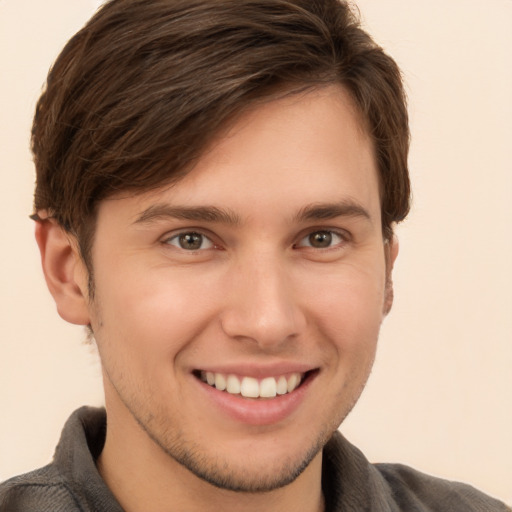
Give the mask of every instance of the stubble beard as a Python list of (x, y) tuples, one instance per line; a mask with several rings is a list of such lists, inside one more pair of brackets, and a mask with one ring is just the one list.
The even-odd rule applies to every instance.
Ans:
[[(324, 424), (322, 429), (311, 442), (308, 447), (299, 453), (295, 453), (270, 468), (260, 468), (252, 473), (250, 465), (244, 463), (248, 459), (247, 454), (240, 454), (241, 464), (236, 466), (230, 464), (228, 460), (206, 455), (204, 449), (186, 439), (182, 432), (171, 433), (168, 428), (155, 428), (152, 421), (141, 422), (129, 407), (130, 412), (145, 432), (157, 445), (161, 450), (198, 478), (220, 489), (240, 493), (267, 493), (285, 487), (295, 481), (305, 470), (313, 460), (323, 449), (334, 433), (350, 413), (357, 402), (366, 384), (366, 380), (361, 384), (359, 392), (348, 405), (347, 410), (340, 410), (338, 418), (332, 418), (330, 423)], [(157, 436), (156, 432), (162, 433)]]
[(326, 429), (301, 453), (292, 455), (272, 466), (258, 469), (251, 471), (251, 464), (247, 464), (248, 458), (247, 454), (240, 453), (240, 465), (232, 464), (226, 459), (206, 453), (204, 449), (190, 440), (181, 432), (170, 432), (168, 428), (160, 428), (154, 425), (152, 421), (141, 421), (135, 413), (128, 407), (130, 413), (148, 436), (163, 452), (198, 478), (217, 488), (238, 493), (267, 493), (285, 487), (295, 481), (305, 470), (331, 437), (336, 427)]
[[(304, 471), (329, 440), (343, 418), (324, 427), (301, 453), (294, 453), (286, 458), (280, 457), (279, 464), (273, 464), (271, 468), (260, 463), (258, 468), (252, 471), (250, 465), (246, 464), (248, 458), (246, 453), (240, 453), (240, 464), (233, 464), (222, 456), (207, 453), (203, 447), (189, 438), (181, 429), (176, 429), (164, 411), (153, 412), (146, 410), (146, 406), (136, 398), (125, 390), (123, 385), (118, 386), (103, 363), (104, 378), (107, 379), (114, 393), (130, 415), (144, 432), (164, 453), (201, 480), (219, 489), (240, 493), (267, 493), (285, 487), (295, 481)], [(102, 325), (101, 319), (97, 324)]]
[[(202, 481), (222, 490), (240, 493), (267, 493), (285, 487), (295, 481), (322, 450), (337, 429), (352, 410), (364, 388), (372, 365), (370, 364), (365, 380), (360, 385), (358, 392), (353, 395), (351, 402), (338, 411), (338, 415), (321, 424), (321, 428), (305, 447), (304, 440), (296, 447), (301, 452), (295, 452), (284, 458), (279, 455), (279, 462), (275, 459), (253, 465), (250, 460), (251, 454), (239, 453), (239, 464), (230, 462), (228, 458), (223, 458), (221, 453), (217, 454), (209, 452), (203, 446), (196, 442), (174, 424), (166, 410), (148, 411), (145, 405), (132, 396), (132, 400), (127, 400), (125, 396), (108, 375), (108, 379), (118, 397), (128, 412), (144, 432), (157, 446), (160, 450)], [(340, 404), (344, 401), (346, 389), (341, 389), (338, 398)]]

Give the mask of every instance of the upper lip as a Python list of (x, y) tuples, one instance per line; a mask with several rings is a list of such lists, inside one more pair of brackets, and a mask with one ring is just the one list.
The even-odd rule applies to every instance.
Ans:
[(213, 365), (215, 364), (209, 364), (195, 368), (194, 371), (201, 371), (231, 375), (247, 376), (257, 378), (273, 377), (295, 373), (299, 373), (303, 374), (317, 369), (317, 367), (304, 363), (281, 362), (277, 363), (264, 365), (251, 363), (227, 364)]

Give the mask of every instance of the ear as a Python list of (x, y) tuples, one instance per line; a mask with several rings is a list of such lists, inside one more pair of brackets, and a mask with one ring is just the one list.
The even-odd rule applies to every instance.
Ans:
[(384, 300), (384, 304), (383, 311), (385, 317), (390, 311), (393, 303), (394, 293), (392, 275), (394, 264), (399, 252), (399, 242), (397, 237), (394, 234), (389, 240), (385, 242), (384, 251), (385, 249), (386, 275), (385, 291)]
[(71, 323), (81, 325), (88, 325), (90, 321), (88, 304), (87, 281), (88, 272), (78, 252), (77, 245), (69, 234), (53, 219), (48, 218), (44, 220), (36, 222), (36, 228), (35, 235), (40, 251), (43, 270), (47, 285), (55, 301), (59, 315), (65, 320)]

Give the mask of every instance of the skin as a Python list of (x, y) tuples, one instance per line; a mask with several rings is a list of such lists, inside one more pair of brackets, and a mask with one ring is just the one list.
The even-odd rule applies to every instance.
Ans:
[[(103, 201), (99, 207), (96, 234), (92, 252), (95, 283), (94, 301), (87, 296), (87, 271), (76, 250), (76, 243), (51, 220), (39, 224), (37, 233), (46, 277), (62, 318), (74, 323), (92, 326), (102, 362), (108, 422), (106, 444), (98, 463), (99, 471), (125, 510), (165, 511), (272, 510), (323, 511), (321, 487), (321, 449), (358, 400), (373, 363), (380, 325), (392, 302), (391, 271), (398, 249), (396, 241), (382, 240), (379, 186), (372, 146), (347, 95), (338, 85), (263, 104), (243, 114), (208, 150), (188, 176), (175, 185), (139, 195), (122, 195)], [(295, 404), (274, 421), (256, 424), (249, 412), (255, 401), (239, 398), (241, 415), (233, 418), (213, 398), (217, 392), (196, 378), (196, 370), (223, 371), (227, 369), (241, 375), (260, 376), (297, 368), (310, 373)], [(190, 251), (180, 246), (180, 233), (198, 233), (200, 247)], [(209, 220), (196, 213), (206, 209), (216, 214)], [(174, 216), (179, 208), (187, 208), (188, 219)], [(317, 244), (314, 233), (326, 243)]]

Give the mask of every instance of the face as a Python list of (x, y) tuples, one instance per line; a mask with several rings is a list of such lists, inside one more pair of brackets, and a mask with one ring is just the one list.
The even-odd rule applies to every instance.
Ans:
[(246, 112), (209, 150), (190, 173), (176, 185), (145, 194), (112, 198), (101, 203), (92, 255), (96, 293), (88, 311), (103, 365), (109, 426), (134, 444), (148, 438), (154, 451), (219, 487), (249, 491), (271, 490), (293, 481), (313, 459), (356, 402), (370, 372), (385, 306), (389, 246), (382, 239), (378, 177), (371, 145), (342, 89), (333, 87), (275, 101)]

